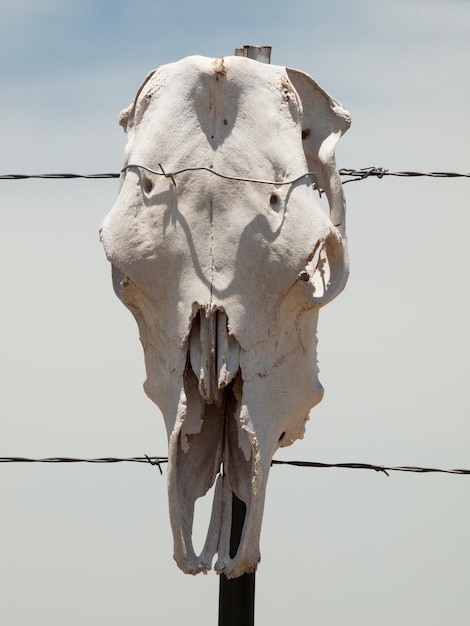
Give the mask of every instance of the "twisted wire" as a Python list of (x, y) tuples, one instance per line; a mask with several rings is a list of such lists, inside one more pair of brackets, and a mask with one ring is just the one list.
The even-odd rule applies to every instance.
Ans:
[(470, 178), (470, 173), (440, 172), (426, 172), (404, 171), (390, 171), (384, 168), (372, 167), (368, 167), (357, 170), (344, 168), (340, 169), (339, 172), (341, 176), (351, 176), (348, 180), (343, 181), (343, 184), (363, 180), (370, 177), (375, 177), (381, 179), (385, 176), (406, 177), (422, 177), (445, 178), (457, 178), (461, 177), (466, 178)]
[[(400, 472), (424, 474), (427, 473), (440, 473), (458, 475), (470, 475), (470, 469), (447, 469), (412, 466), (389, 466), (364, 463), (329, 463), (309, 461), (289, 461), (272, 459), (272, 465), (287, 465), (304, 468), (327, 468), (372, 470), (378, 472), (385, 473), (387, 476), (389, 472)], [(22, 457), (0, 457), (0, 463), (41, 463), (52, 464), (65, 463), (69, 464), (78, 463), (103, 464), (130, 463), (143, 463), (157, 466), (162, 474), (161, 465), (168, 462), (168, 457), (143, 455), (143, 456), (122, 458), (110, 457), (89, 458), (63, 457), (34, 458)]]
[[(470, 173), (442, 172), (393, 171), (378, 167), (369, 167), (360, 169), (344, 168), (339, 170), (340, 176), (350, 176), (342, 184), (363, 180), (367, 178), (373, 177), (381, 179), (386, 176), (403, 177), (461, 178), (470, 178)], [(294, 183), (306, 176), (314, 176), (313, 172), (307, 172), (292, 180), (284, 181), (274, 181), (246, 178), (228, 175), (217, 172), (207, 167), (201, 167), (185, 168), (172, 172), (165, 172), (160, 165), (162, 171), (158, 171), (139, 165), (129, 165), (122, 169), (123, 171), (133, 167), (137, 167), (148, 171), (154, 174), (163, 176), (170, 178), (179, 174), (190, 171), (206, 171), (225, 179), (265, 184), (285, 185)], [(8, 174), (0, 175), (0, 180), (48, 179), (118, 179), (122, 173), (81, 174), (69, 173), (51, 173), (49, 174)]]
[(315, 178), (315, 173), (311, 172), (306, 172), (296, 177), (296, 178), (283, 181), (276, 181), (261, 179), (248, 178), (224, 174), (216, 171), (208, 167), (203, 166), (199, 167), (189, 167), (180, 169), (173, 172), (165, 172), (165, 171), (160, 163), (159, 166), (161, 171), (154, 170), (146, 166), (135, 164), (129, 164), (122, 169), (122, 172), (132, 168), (142, 169), (152, 174), (172, 179), (176, 176), (182, 173), (200, 171), (205, 171), (224, 179), (245, 182), (249, 182), (258, 184), (277, 185), (290, 185), (300, 180), (305, 177), (310, 177)]
[(10, 174), (0, 175), (0, 180), (13, 180), (36, 179), (51, 179), (55, 180), (60, 179), (76, 179), (80, 178), (85, 179), (115, 179), (120, 177), (119, 173), (86, 174), (63, 173), (53, 173), (49, 174), (34, 174), (30, 175), (26, 174)]

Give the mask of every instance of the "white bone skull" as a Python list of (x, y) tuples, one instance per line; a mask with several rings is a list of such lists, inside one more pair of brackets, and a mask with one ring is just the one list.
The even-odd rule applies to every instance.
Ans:
[[(260, 559), (259, 542), (267, 480), (274, 451), (302, 437), (310, 409), (320, 401), (324, 392), (318, 380), (316, 328), (319, 308), (341, 292), (348, 277), (343, 190), (334, 159), (335, 144), (350, 125), (349, 113), (304, 73), (239, 57), (212, 59), (195, 56), (158, 68), (147, 77), (129, 108), (120, 115), (128, 140), (118, 201), (102, 223), (101, 238), (112, 266), (115, 292), (136, 318), (145, 355), (147, 378), (144, 390), (163, 412), (169, 440), (168, 490), (175, 559), (182, 571), (193, 574), (210, 569), (217, 552), (216, 571), (232, 578), (255, 570)], [(191, 539), (195, 501), (215, 484), (211, 519), (203, 551), (196, 556)], [(229, 555), (232, 493), (247, 505), (240, 545), (235, 556)], [(325, 190), (331, 208), (329, 218), (318, 203), (316, 187)]]

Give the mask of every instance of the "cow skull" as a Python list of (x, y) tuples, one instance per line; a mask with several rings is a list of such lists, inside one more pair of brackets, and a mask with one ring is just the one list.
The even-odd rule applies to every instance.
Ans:
[[(274, 451), (302, 437), (310, 409), (322, 399), (316, 356), (316, 328), (319, 309), (342, 291), (348, 275), (343, 192), (334, 157), (335, 144), (350, 125), (349, 113), (304, 73), (239, 57), (215, 59), (193, 56), (155, 70), (146, 79), (129, 108), (120, 115), (128, 140), (118, 200), (102, 224), (101, 238), (112, 266), (115, 292), (136, 318), (145, 355), (147, 378), (144, 390), (163, 412), (169, 440), (168, 490), (175, 559), (182, 571), (193, 574), (208, 571), (217, 552), (216, 571), (232, 578), (255, 570), (259, 559), (259, 539), (268, 476)], [(206, 542), (200, 555), (196, 555), (191, 539), (195, 501), (215, 484), (214, 499)], [(238, 552), (230, 555), (231, 510), (233, 493), (247, 506)], [(317, 187), (327, 192), (331, 216), (326, 216), (317, 200)]]

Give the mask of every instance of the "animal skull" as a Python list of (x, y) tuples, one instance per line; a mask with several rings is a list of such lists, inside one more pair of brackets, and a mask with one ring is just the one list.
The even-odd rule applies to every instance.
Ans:
[[(304, 73), (239, 57), (213, 59), (195, 56), (161, 67), (148, 75), (129, 108), (120, 115), (128, 140), (118, 200), (102, 224), (101, 239), (112, 267), (115, 292), (136, 318), (144, 351), (147, 375), (145, 391), (163, 412), (169, 440), (168, 482), (170, 517), (174, 538), (174, 559), (185, 573), (207, 572), (217, 552), (216, 571), (232, 578), (255, 570), (260, 557), (259, 541), (268, 473), (275, 450), (302, 438), (310, 409), (320, 401), (324, 392), (318, 380), (316, 327), (319, 309), (342, 291), (348, 275), (343, 192), (334, 157), (335, 144), (350, 125), (349, 113)], [(214, 499), (206, 542), (200, 555), (196, 555), (191, 539), (195, 501), (215, 484)], [(238, 553), (230, 555), (232, 493), (247, 505)], [(326, 216), (317, 200), (317, 186), (327, 193), (331, 217)]]

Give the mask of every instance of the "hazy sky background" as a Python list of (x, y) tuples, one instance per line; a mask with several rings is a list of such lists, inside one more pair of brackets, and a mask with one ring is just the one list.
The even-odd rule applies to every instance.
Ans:
[[(0, 0), (0, 109), (2, 124), (0, 173), (113, 172), (120, 170), (126, 137), (117, 124), (118, 112), (127, 106), (149, 70), (191, 54), (222, 56), (245, 44), (273, 46), (272, 62), (307, 72), (351, 112), (353, 124), (337, 148), (339, 167), (379, 166), (394, 170), (469, 172), (470, 2), (463, 0), (320, 2), (302, 0), (165, 2), (138, 0), (129, 3), (93, 0)], [(325, 398), (311, 415), (305, 440), (279, 453), (276, 458), (470, 469), (469, 330), (469, 179), (384, 179), (347, 184), (351, 277), (344, 294), (320, 313), (319, 358)], [(144, 365), (135, 322), (113, 294), (109, 267), (98, 239), (98, 226), (117, 196), (117, 181), (32, 181), (0, 181), (0, 255), (2, 271), (2, 305), (0, 311), (0, 456), (118, 456), (165, 455), (167, 448), (162, 416), (143, 393)], [(354, 470), (282, 468), (271, 469), (261, 544), (262, 558), (256, 581), (256, 625), (317, 624), (324, 626), (467, 626), (470, 622), (470, 476), (384, 474)], [(0, 623), (11, 626), (164, 623), (170, 626), (217, 624), (218, 578), (213, 572), (196, 578), (183, 575), (173, 563), (165, 478), (148, 465), (54, 466), (0, 464)]]

